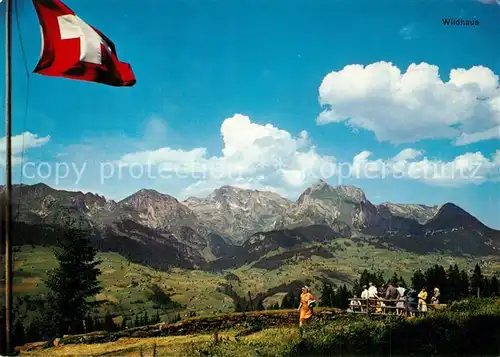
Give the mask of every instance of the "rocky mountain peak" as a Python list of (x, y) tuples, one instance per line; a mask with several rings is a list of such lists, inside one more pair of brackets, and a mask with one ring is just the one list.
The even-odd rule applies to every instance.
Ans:
[(448, 202), (439, 207), (435, 215), (426, 223), (425, 227), (428, 229), (448, 229), (459, 228), (486, 229), (486, 226), (482, 223), (476, 218), (464, 210), (460, 207), (452, 203)]
[(343, 197), (351, 199), (352, 201), (357, 203), (366, 202), (367, 200), (366, 196), (364, 192), (361, 188), (355, 186), (349, 185), (341, 185), (336, 187), (336, 191), (340, 193)]
[(190, 196), (184, 200), (183, 203), (187, 205), (200, 203), (200, 202), (204, 200), (202, 199), (194, 196)]
[(196, 218), (191, 209), (184, 204), (180, 203), (177, 199), (167, 194), (164, 194), (152, 189), (142, 189), (119, 202), (119, 205), (127, 210), (132, 210), (138, 215), (138, 219), (140, 223), (148, 227), (155, 228), (165, 228), (172, 229), (184, 226), (194, 227), (198, 225)]
[(331, 186), (325, 181), (321, 179), (318, 180), (318, 181), (310, 186), (311, 191), (315, 191), (328, 190), (332, 189), (334, 187)]
[(225, 201), (229, 198), (240, 195), (244, 190), (232, 186), (226, 185), (224, 185), (219, 188), (214, 190), (207, 198), (210, 199), (220, 202)]
[(344, 185), (333, 187), (323, 180), (319, 180), (319, 181), (308, 187), (297, 200), (298, 204), (307, 202), (309, 199), (330, 200), (346, 200), (357, 203), (367, 202), (368, 201), (363, 190), (356, 186)]
[(152, 206), (163, 205), (172, 205), (179, 204), (177, 199), (167, 194), (164, 194), (152, 189), (142, 189), (120, 201), (120, 204), (132, 207), (138, 210), (142, 210), (147, 209)]
[(215, 190), (204, 199), (191, 198), (184, 201), (184, 204), (194, 211), (200, 220), (208, 223), (208, 225), (225, 236), (232, 237), (236, 242), (241, 242), (250, 235), (258, 231), (268, 230), (276, 227), (277, 223), (284, 214), (291, 202), (284, 198), (273, 192), (262, 191), (240, 188), (226, 185)]
[[(19, 184), (13, 185), (13, 195), (19, 195), (23, 197), (30, 198), (42, 198), (56, 191), (49, 186), (43, 183), (38, 183), (31, 185)], [(3, 185), (0, 187), (3, 189)]]
[(421, 224), (424, 224), (436, 214), (440, 206), (431, 206), (420, 204), (401, 204), (388, 202), (384, 202), (378, 206), (380, 207), (388, 209), (391, 214), (395, 216), (407, 218), (415, 220)]
[(305, 190), (299, 197), (296, 202), (296, 204), (299, 204), (308, 202), (310, 198), (319, 198), (326, 197), (326, 195), (334, 190), (333, 187), (323, 180), (320, 180), (313, 184), (307, 188)]

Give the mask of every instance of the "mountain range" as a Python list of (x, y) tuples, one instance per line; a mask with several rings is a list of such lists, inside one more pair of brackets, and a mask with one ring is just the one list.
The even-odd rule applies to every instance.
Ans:
[(14, 214), (14, 244), (52, 245), (64, 230), (64, 217), (75, 218), (90, 230), (93, 243), (99, 250), (116, 252), (133, 261), (160, 269), (176, 266), (188, 268), (219, 269), (253, 263), (268, 267), (275, 263), (265, 255), (279, 249), (281, 254), (322, 255), (326, 257), (329, 253), (321, 248), (321, 244), (339, 238), (347, 238), (356, 241), (362, 240), (385, 249), (399, 249), (422, 253), (439, 251), (457, 255), (500, 255), (500, 231), (489, 228), (463, 209), (451, 203), (435, 206), (388, 203), (373, 205), (360, 188), (352, 186), (332, 186), (323, 181), (318, 181), (303, 192), (295, 202), (286, 199), (275, 193), (224, 186), (215, 190), (205, 198), (191, 197), (183, 201), (153, 190), (143, 189), (120, 201), (114, 201), (93, 193), (73, 192), (54, 189), (44, 184), (16, 185), (13, 190)]

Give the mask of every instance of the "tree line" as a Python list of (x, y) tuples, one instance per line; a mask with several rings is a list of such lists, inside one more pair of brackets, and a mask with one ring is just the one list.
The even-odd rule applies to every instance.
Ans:
[(370, 282), (379, 287), (384, 287), (390, 282), (395, 285), (405, 288), (413, 287), (414, 289), (419, 290), (425, 286), (429, 292), (435, 287), (440, 288), (440, 303), (447, 303), (471, 297), (495, 297), (500, 295), (498, 278), (494, 275), (489, 278), (483, 274), (478, 263), (470, 275), (464, 270), (459, 270), (457, 264), (451, 265), (446, 269), (442, 266), (436, 264), (423, 271), (420, 269), (414, 271), (409, 285), (402, 276), (395, 273), (389, 278), (385, 278), (382, 272), (370, 272), (365, 269), (360, 275), (359, 279), (355, 280), (350, 291), (346, 285), (334, 286), (328, 282), (324, 282), (321, 291), (320, 306), (331, 307), (335, 307), (344, 309), (348, 308), (349, 302), (349, 298), (355, 295), (360, 297), (362, 291), (364, 286), (368, 286)]
[[(381, 271), (371, 272), (365, 269), (353, 283), (351, 289), (345, 284), (337, 285), (325, 280), (318, 295), (320, 301), (319, 306), (347, 309), (349, 305), (349, 299), (355, 295), (360, 297), (363, 287), (371, 282), (378, 287), (384, 287), (389, 283), (406, 288), (412, 287), (418, 290), (425, 286), (429, 290), (438, 287), (441, 293), (440, 302), (447, 303), (475, 296), (486, 297), (500, 296), (498, 279), (495, 275), (488, 277), (483, 274), (479, 265), (477, 263), (471, 274), (461, 269), (456, 265), (450, 265), (447, 269), (439, 265), (432, 266), (425, 270), (419, 269), (413, 272), (409, 285), (400, 274), (395, 273), (387, 279)], [(290, 309), (297, 308), (300, 303), (300, 290), (290, 290), (283, 298), (281, 304), (276, 303), (271, 305), (267, 309)]]
[[(81, 221), (77, 222), (69, 215), (63, 215), (63, 232), (59, 237), (53, 252), (58, 264), (57, 268), (49, 271), (43, 282), (48, 289), (48, 293), (42, 297), (20, 296), (17, 301), (26, 304), (28, 310), (22, 313), (18, 307), (14, 309), (13, 342), (17, 347), (28, 342), (49, 340), (68, 334), (77, 334), (98, 331), (115, 332), (124, 329), (162, 322), (158, 310), (150, 318), (147, 311), (135, 315), (135, 319), (124, 316), (120, 324), (115, 323), (115, 316), (108, 312), (103, 316), (99, 316), (98, 309), (103, 303), (95, 300), (95, 296), (101, 292), (102, 288), (98, 279), (101, 273), (99, 266), (102, 262), (97, 259), (97, 250), (92, 247), (89, 237), (89, 233)], [(157, 306), (171, 303), (170, 297), (157, 286), (153, 285), (151, 299)], [(4, 320), (0, 317), (0, 333), (4, 334)], [(180, 315), (176, 314), (170, 322), (180, 321)], [(32, 321), (26, 324), (27, 319)]]

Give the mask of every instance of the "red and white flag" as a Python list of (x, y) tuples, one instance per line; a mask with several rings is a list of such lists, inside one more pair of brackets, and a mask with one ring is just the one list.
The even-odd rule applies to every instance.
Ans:
[(130, 65), (119, 61), (113, 42), (98, 30), (82, 20), (69, 8), (59, 0), (32, 0), (40, 21), (42, 36), (42, 53), (34, 72), (45, 75), (100, 83), (115, 86), (133, 86), (136, 82), (135, 76)]

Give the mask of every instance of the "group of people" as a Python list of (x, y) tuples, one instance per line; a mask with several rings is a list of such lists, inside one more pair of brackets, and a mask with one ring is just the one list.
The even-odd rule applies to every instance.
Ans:
[[(355, 294), (350, 303), (350, 311), (371, 312), (381, 313), (385, 310), (388, 312), (395, 311), (396, 314), (413, 317), (417, 314), (425, 314), (427, 311), (427, 304), (440, 304), (440, 291), (438, 287), (434, 287), (433, 293), (429, 300), (429, 295), (425, 286), (418, 293), (413, 287), (406, 289), (400, 285), (396, 286), (390, 282), (385, 288), (377, 288), (371, 281), (368, 286), (363, 286), (360, 300)], [(308, 286), (303, 286), (300, 298), (300, 304), (297, 311), (299, 312), (299, 325), (300, 327), (313, 316), (313, 309), (316, 305), (316, 298), (312, 295), (311, 290)]]
[(363, 290), (360, 299), (355, 295), (350, 304), (350, 311), (371, 312), (379, 313), (386, 312), (395, 312), (396, 314), (414, 316), (417, 314), (425, 314), (427, 311), (427, 304), (439, 304), (440, 292), (438, 286), (435, 287), (429, 301), (429, 295), (425, 286), (418, 293), (413, 287), (406, 289), (400, 285), (396, 286), (390, 282), (385, 288), (377, 288), (371, 281), (368, 286), (363, 286)]

